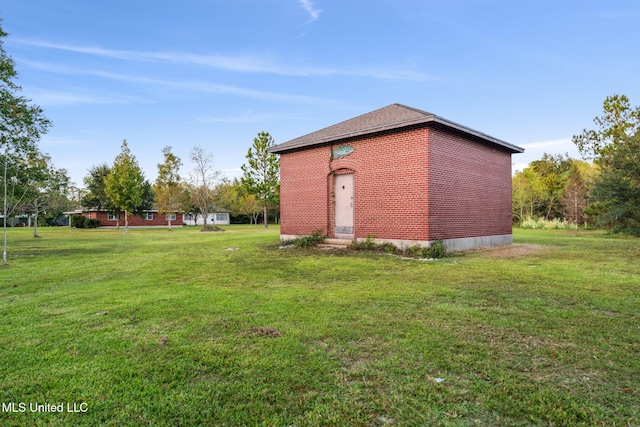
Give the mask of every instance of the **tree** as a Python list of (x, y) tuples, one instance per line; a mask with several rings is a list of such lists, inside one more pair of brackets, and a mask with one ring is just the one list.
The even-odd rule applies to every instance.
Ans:
[(258, 200), (255, 194), (245, 194), (240, 198), (240, 212), (244, 215), (249, 216), (251, 224), (258, 224), (258, 220), (260, 212), (263, 208), (261, 200)]
[(22, 211), (34, 217), (33, 225), (34, 229), (33, 237), (39, 237), (38, 232), (38, 228), (39, 214), (44, 212), (48, 209), (52, 209), (61, 203), (66, 202), (66, 191), (70, 181), (66, 169), (57, 169), (52, 165), (50, 156), (43, 155), (28, 162), (28, 168), (26, 174), (29, 178), (25, 186), (25, 196), (21, 206)]
[(144, 180), (142, 184), (142, 200), (140, 203), (132, 212), (138, 216), (142, 216), (144, 212), (151, 210), (154, 206), (156, 201), (155, 194), (152, 184), (148, 180)]
[(561, 215), (561, 209), (560, 202), (566, 185), (568, 173), (573, 160), (567, 154), (563, 155), (552, 155), (544, 153), (541, 159), (531, 162), (530, 167), (538, 174), (542, 188), (543, 205), (545, 210), (544, 214), (547, 220), (551, 220)]
[(248, 151), (246, 157), (248, 164), (242, 165), (243, 176), (241, 182), (249, 194), (255, 195), (258, 200), (260, 200), (263, 208), (264, 222), (265, 229), (268, 225), (268, 218), (267, 213), (269, 204), (278, 202), (279, 188), (279, 163), (276, 155), (268, 152), (269, 148), (275, 145), (274, 141), (270, 134), (263, 131), (253, 140), (253, 145)]
[(207, 224), (207, 218), (210, 210), (213, 206), (215, 202), (215, 196), (214, 187), (220, 175), (220, 171), (214, 169), (214, 164), (213, 155), (207, 152), (199, 146), (195, 146), (190, 153), (190, 159), (194, 162), (195, 166), (192, 172), (189, 176), (190, 184), (189, 194), (192, 199), (193, 203), (198, 209), (203, 217), (205, 227)]
[(128, 214), (138, 211), (143, 201), (143, 197), (145, 190), (145, 182), (144, 177), (135, 157), (131, 153), (125, 138), (121, 147), (121, 152), (116, 158), (110, 172), (105, 178), (105, 192), (107, 196), (111, 201), (115, 208), (122, 210), (125, 214), (125, 232), (128, 232)]
[(582, 134), (573, 136), (572, 141), (576, 144), (584, 159), (598, 159), (605, 151), (609, 147), (615, 147), (620, 141), (637, 133), (640, 129), (640, 107), (631, 108), (629, 99), (624, 95), (619, 95), (615, 94), (606, 98), (603, 104), (604, 115), (597, 117), (593, 120), (599, 129), (593, 130), (584, 129)]
[(178, 209), (180, 205), (180, 198), (182, 191), (180, 184), (180, 177), (178, 173), (182, 164), (180, 158), (173, 154), (170, 146), (163, 147), (164, 163), (158, 163), (158, 174), (154, 188), (159, 214), (169, 214), (168, 221), (170, 231), (172, 228), (170, 215), (175, 213)]
[(595, 198), (599, 203), (599, 219), (601, 223), (610, 224), (622, 231), (626, 231), (636, 235), (640, 235), (640, 130), (630, 137), (625, 137), (618, 141), (616, 148), (603, 154), (599, 162), (601, 169), (600, 173), (596, 178), (593, 191)]
[[(0, 165), (2, 169), (3, 191), (3, 265), (7, 265), (7, 220), (10, 213), (9, 206), (9, 187), (17, 185), (17, 173), (20, 169), (20, 160), (39, 153), (37, 143), (42, 135), (46, 134), (52, 123), (44, 116), (44, 112), (39, 106), (32, 104), (30, 100), (18, 95), (21, 88), (14, 82), (18, 75), (14, 62), (4, 49), (3, 43), (4, 39), (8, 34), (0, 27), (0, 147), (3, 151), (0, 155)], [(14, 182), (9, 184), (8, 179)]]
[(111, 173), (111, 167), (105, 163), (104, 163), (91, 167), (88, 171), (89, 174), (83, 179), (87, 192), (81, 199), (81, 205), (86, 208), (101, 210), (107, 210), (111, 211), (116, 209), (111, 201), (107, 196), (106, 191), (105, 178)]
[(574, 224), (576, 229), (583, 223), (587, 226), (587, 215), (584, 213), (588, 206), (589, 191), (591, 187), (595, 169), (591, 164), (577, 160), (573, 160), (569, 171), (567, 177), (566, 183), (561, 200), (564, 215)]
[(544, 189), (541, 178), (537, 172), (531, 167), (527, 167), (522, 171), (516, 173), (512, 180), (512, 196), (513, 218), (521, 221), (526, 217), (533, 217), (540, 213), (538, 209), (542, 206), (544, 198)]

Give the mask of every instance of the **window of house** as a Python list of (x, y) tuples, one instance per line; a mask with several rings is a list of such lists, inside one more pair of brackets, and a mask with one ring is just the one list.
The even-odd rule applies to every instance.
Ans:
[(169, 220), (174, 221), (176, 220), (176, 214), (174, 213), (169, 213), (167, 214), (166, 215), (166, 220), (169, 221)]
[(111, 221), (117, 221), (117, 219), (118, 219), (116, 214), (112, 212), (109, 212), (108, 215), (108, 220)]
[(143, 219), (148, 221), (152, 221), (153, 219), (153, 213), (151, 212), (145, 212), (143, 215)]
[(219, 221), (226, 221), (227, 219), (228, 218), (226, 213), (217, 213), (216, 216), (216, 220)]

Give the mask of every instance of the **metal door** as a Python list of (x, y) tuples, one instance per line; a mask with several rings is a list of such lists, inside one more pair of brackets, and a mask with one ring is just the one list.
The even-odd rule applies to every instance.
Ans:
[(335, 238), (353, 239), (354, 235), (354, 174), (335, 175)]

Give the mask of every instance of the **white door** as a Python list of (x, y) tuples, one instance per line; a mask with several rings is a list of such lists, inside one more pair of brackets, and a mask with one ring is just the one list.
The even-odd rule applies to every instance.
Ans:
[(335, 238), (354, 239), (354, 174), (335, 175)]

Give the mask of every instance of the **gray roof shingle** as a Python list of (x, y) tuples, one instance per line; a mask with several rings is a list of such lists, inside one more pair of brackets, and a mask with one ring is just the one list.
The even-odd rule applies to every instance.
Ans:
[(351, 138), (418, 125), (430, 125), (463, 134), (468, 137), (481, 140), (490, 144), (496, 145), (513, 153), (523, 153), (524, 149), (472, 129), (442, 118), (431, 113), (396, 103), (308, 134), (275, 146), (268, 150), (273, 153), (279, 154), (289, 151), (339, 141), (344, 139)]

